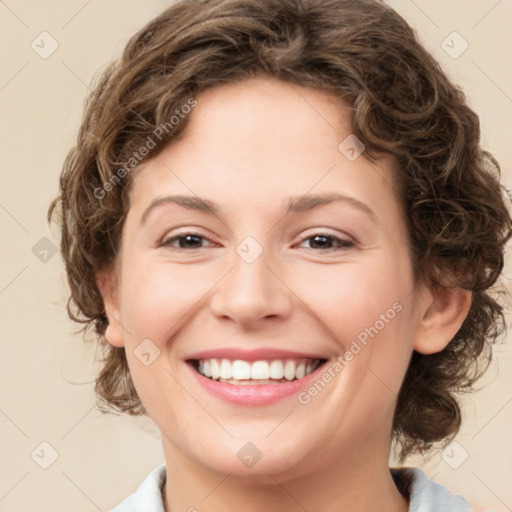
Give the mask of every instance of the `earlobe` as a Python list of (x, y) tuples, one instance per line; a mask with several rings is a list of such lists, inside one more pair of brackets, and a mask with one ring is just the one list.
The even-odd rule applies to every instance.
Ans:
[(432, 354), (442, 351), (449, 343), (457, 333), (465, 319), (471, 306), (472, 292), (459, 287), (439, 287), (430, 289), (422, 298), (422, 312), (414, 343), (414, 349), (418, 352), (425, 354)]
[(105, 308), (105, 312), (108, 322), (104, 335), (109, 344), (116, 347), (124, 347), (124, 342), (120, 314), (120, 310), (118, 298), (118, 289), (117, 280), (114, 271), (109, 271), (105, 270), (97, 273), (96, 282), (102, 296)]

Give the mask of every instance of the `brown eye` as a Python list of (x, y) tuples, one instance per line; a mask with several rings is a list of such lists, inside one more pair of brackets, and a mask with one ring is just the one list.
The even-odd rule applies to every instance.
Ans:
[(208, 240), (208, 239), (196, 233), (186, 233), (177, 235), (164, 240), (161, 245), (175, 249), (196, 249), (204, 247), (202, 244), (202, 240)]
[(309, 248), (314, 249), (327, 250), (336, 249), (340, 250), (346, 248), (351, 247), (355, 244), (348, 240), (344, 240), (334, 236), (327, 234), (319, 233), (306, 238), (301, 242), (311, 241)]

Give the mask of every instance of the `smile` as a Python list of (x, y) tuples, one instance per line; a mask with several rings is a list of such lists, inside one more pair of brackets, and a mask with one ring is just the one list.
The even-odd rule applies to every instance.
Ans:
[(293, 381), (301, 379), (315, 371), (325, 360), (319, 359), (283, 359), (248, 361), (239, 359), (234, 360), (214, 358), (191, 361), (193, 366), (199, 374), (209, 379), (234, 385), (274, 385)]

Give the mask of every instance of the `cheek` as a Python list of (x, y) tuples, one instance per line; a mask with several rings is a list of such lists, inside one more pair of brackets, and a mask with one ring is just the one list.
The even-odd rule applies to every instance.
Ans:
[(319, 318), (324, 325), (336, 339), (340, 346), (340, 352), (349, 349), (352, 341), (358, 339), (363, 342), (367, 339), (372, 339), (376, 332), (383, 332), (398, 328), (398, 309), (403, 309), (403, 303), (413, 284), (409, 282), (407, 272), (400, 272), (399, 266), (390, 260), (366, 265), (332, 265), (321, 267), (314, 272), (310, 271), (307, 280), (295, 281), (299, 296)]
[(337, 271), (326, 271), (324, 275), (316, 275), (316, 287), (307, 294), (311, 309), (319, 313), (320, 324), (329, 329), (327, 334), (335, 338), (341, 366), (337, 368), (342, 378), (336, 380), (348, 403), (356, 395), (361, 397), (359, 404), (368, 415), (369, 409), (374, 409), (376, 414), (383, 414), (391, 405), (398, 392), (406, 370), (412, 349), (411, 292), (413, 285), (412, 277), (406, 259), (402, 259), (396, 254), (373, 260), (374, 264), (346, 266), (340, 265)]
[(194, 314), (195, 309), (201, 307), (202, 301), (218, 280), (210, 269), (205, 268), (201, 269), (193, 265), (186, 265), (180, 266), (167, 263), (149, 261), (144, 264), (134, 265), (123, 281), (122, 292), (122, 317), (125, 323), (126, 329), (130, 334), (133, 343), (149, 337), (156, 345), (161, 345), (186, 323)]

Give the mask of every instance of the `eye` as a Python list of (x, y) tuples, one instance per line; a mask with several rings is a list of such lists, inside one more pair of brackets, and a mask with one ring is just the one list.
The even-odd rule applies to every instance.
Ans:
[[(345, 240), (326, 233), (318, 233), (307, 237), (302, 240), (301, 245), (306, 242), (310, 243), (310, 249), (326, 251), (333, 250), (342, 250), (354, 246), (353, 242), (349, 240)], [(187, 232), (164, 239), (160, 245), (166, 247), (179, 250), (182, 249), (200, 249), (206, 246), (201, 243), (204, 241), (209, 241), (209, 239), (197, 233), (191, 232)], [(212, 243), (210, 246), (216, 245)]]
[(330, 250), (342, 250), (354, 246), (353, 242), (349, 240), (345, 240), (326, 233), (319, 233), (306, 237), (301, 243), (309, 241), (313, 241), (309, 248), (313, 249)]
[(208, 240), (207, 238), (197, 233), (190, 232), (177, 235), (163, 240), (160, 246), (170, 247), (174, 249), (199, 249), (205, 246), (201, 245), (202, 240)]

